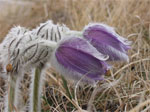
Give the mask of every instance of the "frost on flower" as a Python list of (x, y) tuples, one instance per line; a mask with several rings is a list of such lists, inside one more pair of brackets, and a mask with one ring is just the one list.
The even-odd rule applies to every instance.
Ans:
[(67, 77), (77, 81), (81, 80), (81, 82), (92, 83), (92, 84), (99, 80), (102, 80), (105, 73), (109, 68), (109, 67), (105, 61), (106, 60), (108, 59), (108, 56), (104, 55), (100, 53), (92, 46), (86, 41), (83, 39), (73, 36), (71, 37), (67, 37), (59, 43), (58, 47), (55, 50), (51, 59), (51, 65), (61, 74)]
[(104, 24), (100, 24), (96, 23), (94, 24), (90, 24), (85, 27), (83, 33), (83, 37), (91, 43), (97, 50), (103, 54), (108, 55), (109, 55), (109, 61), (127, 61), (128, 63), (129, 59), (127, 53), (128, 50), (130, 49), (131, 41), (129, 41), (126, 39), (120, 36), (115, 32), (113, 28)]

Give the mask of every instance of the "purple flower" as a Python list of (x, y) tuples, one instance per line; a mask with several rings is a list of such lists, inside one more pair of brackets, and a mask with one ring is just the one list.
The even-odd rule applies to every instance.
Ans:
[(115, 32), (113, 28), (108, 26), (104, 24), (98, 24), (94, 23), (96, 24), (91, 24), (85, 27), (84, 31), (83, 32), (83, 37), (87, 40), (100, 52), (105, 55), (109, 55), (109, 61), (127, 61), (128, 63), (129, 59), (127, 53), (128, 50), (130, 49), (131, 41), (129, 41), (126, 39), (120, 36)]
[(103, 78), (103, 76), (105, 73), (109, 68), (109, 67), (105, 61), (106, 60), (108, 59), (108, 56), (104, 55), (100, 53), (91, 45), (86, 41), (85, 40), (80, 38), (74, 37), (73, 38), (67, 37), (59, 43), (59, 45), (55, 51), (52, 57), (51, 61), (51, 65), (60, 73), (68, 78), (70, 78), (78, 81), (79, 80), (81, 79), (82, 82), (93, 83), (96, 81), (104, 79)]

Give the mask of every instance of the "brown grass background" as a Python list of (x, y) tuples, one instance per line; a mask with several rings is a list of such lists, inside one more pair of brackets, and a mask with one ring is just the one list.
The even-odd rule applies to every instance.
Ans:
[[(95, 110), (101, 112), (123, 112), (128, 111), (132, 109), (137, 106), (140, 107), (135, 112), (141, 111), (146, 112), (150, 112), (150, 108), (147, 102), (144, 106), (140, 106), (142, 103), (150, 98), (150, 34), (150, 0), (30, 0), (20, 0), (16, 1), (12, 0), (0, 0), (0, 40), (2, 40), (13, 26), (21, 25), (30, 29), (34, 28), (40, 24), (38, 23), (44, 22), (49, 19), (53, 20), (55, 24), (56, 23), (63, 23), (72, 29), (77, 30), (82, 30), (84, 26), (91, 22), (102, 22), (114, 27), (119, 34), (128, 39), (133, 41), (132, 48), (129, 52), (130, 59), (130, 63), (119, 63), (115, 65), (111, 71), (111, 73), (106, 75), (106, 83), (114, 85), (109, 88), (105, 88), (98, 91), (93, 101), (94, 107), (91, 107), (93, 111)], [(46, 100), (42, 100), (42, 106), (43, 112), (53, 111), (56, 112), (76, 110), (78, 106), (86, 110), (87, 109), (87, 105), (92, 96), (94, 89), (89, 87), (85, 87), (78, 89), (76, 94), (78, 103), (74, 108), (69, 108), (70, 104), (68, 104), (70, 101), (61, 97), (65, 96), (60, 93), (63, 91), (65, 95), (66, 93), (64, 89), (60, 87), (62, 82), (60, 78), (56, 76), (52, 78), (49, 71), (48, 73), (47, 84), (44, 88), (43, 96), (47, 99), (53, 98), (52, 103), (54, 104), (46, 104)], [(4, 90), (1, 85), (0, 99), (2, 99), (0, 104), (2, 110), (3, 107), (3, 102)], [(70, 91), (74, 88), (69, 85), (68, 83)], [(101, 83), (97, 85), (100, 89), (102, 84)], [(61, 92), (55, 91), (55, 88), (59, 89)], [(47, 92), (52, 91), (52, 94)]]

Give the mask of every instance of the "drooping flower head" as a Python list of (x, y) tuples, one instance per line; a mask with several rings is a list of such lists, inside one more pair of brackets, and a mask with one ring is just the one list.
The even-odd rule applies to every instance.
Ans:
[(130, 49), (131, 41), (129, 41), (126, 39), (120, 36), (115, 32), (113, 28), (104, 24), (100, 24), (94, 23), (96, 24), (90, 24), (85, 27), (83, 31), (83, 37), (91, 43), (97, 50), (103, 54), (108, 55), (109, 55), (109, 61), (127, 61), (128, 63), (129, 59), (127, 53), (128, 50)]
[[(6, 36), (4, 40), (0, 45), (1, 52), (0, 55), (0, 64), (4, 65), (2, 66), (4, 67), (0, 67), (5, 69), (8, 64), (12, 65), (12, 67), (14, 72), (18, 72), (18, 71), (22, 65), (23, 67), (24, 65), (30, 68), (32, 68), (28, 66), (31, 65), (33, 67), (40, 65), (41, 63), (45, 63), (50, 56), (53, 48), (41, 45), (41, 41), (44, 40), (50, 42), (54, 43), (61, 40), (65, 32), (70, 31), (70, 29), (64, 25), (54, 24), (53, 23), (53, 22), (49, 20), (50, 21), (45, 22), (35, 29), (34, 29), (31, 31), (23, 27), (18, 26), (11, 29), (7, 36)], [(4, 72), (1, 70), (0, 70), (0, 71)], [(4, 63), (6, 64), (1, 64)]]
[(73, 80), (79, 81), (81, 78), (81, 82), (94, 83), (99, 80), (102, 80), (105, 73), (109, 68), (109, 67), (105, 61), (106, 60), (108, 59), (108, 56), (104, 55), (100, 53), (91, 45), (86, 41), (84, 39), (73, 36), (69, 37), (67, 37), (59, 43), (58, 47), (56, 48), (51, 59), (51, 64), (56, 70), (57, 71), (68, 78), (75, 79)]
[(21, 47), (19, 46), (21, 39), (22, 41), (21, 37), (26, 34), (26, 32), (30, 31), (29, 30), (23, 27), (18, 26), (13, 28), (12, 28), (4, 39), (0, 45), (0, 63), (1, 63), (3, 67), (2, 68), (4, 69), (0, 70), (4, 73), (6, 73), (6, 70), (5, 70), (7, 67), (7, 65), (12, 65), (13, 63), (14, 67), (13, 65), (13, 70), (17, 70), (18, 68), (18, 61), (15, 60), (17, 60), (17, 56), (19, 53), (18, 47), (19, 48)]
[(44, 23), (41, 23), (40, 26), (35, 29), (32, 30), (32, 34), (37, 38), (45, 39), (48, 40), (57, 42), (61, 40), (63, 36), (66, 32), (70, 31), (70, 30), (67, 26), (63, 24), (63, 25), (58, 24), (54, 24), (53, 21), (49, 20)]

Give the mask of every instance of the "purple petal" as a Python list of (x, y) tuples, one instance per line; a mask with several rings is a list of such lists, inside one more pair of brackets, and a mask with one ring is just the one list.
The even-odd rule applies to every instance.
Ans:
[(60, 65), (61, 65), (66, 69), (68, 69), (74, 72), (76, 72), (82, 74), (80, 77), (80, 78), (84, 75), (85, 75), (89, 78), (96, 81), (97, 80), (102, 80), (102, 75), (104, 75), (108, 68), (108, 66), (104, 61), (100, 60), (94, 56), (94, 54), (98, 54), (98, 52), (99, 51), (95, 50), (96, 53), (91, 53), (94, 48), (95, 47), (90, 46), (90, 44), (84, 40), (83, 39), (74, 37), (74, 38), (69, 39), (60, 44), (60, 45), (57, 49), (55, 53), (56, 59)]
[(84, 38), (85, 38), (90, 41), (91, 44), (96, 48), (97, 48), (97, 50), (103, 54), (108, 55), (109, 55), (109, 60), (111, 61), (116, 60), (114, 61), (121, 60), (128, 61), (128, 55), (126, 54), (128, 50), (129, 49), (130, 49), (131, 42), (127, 40), (122, 37), (121, 37), (113, 30), (114, 29), (106, 25), (102, 24), (94, 24), (87, 26), (85, 29), (83, 34)]
[(65, 47), (66, 46), (72, 48), (78, 49), (82, 49), (82, 51), (86, 52), (93, 55), (95, 57), (99, 59), (100, 60), (106, 61), (109, 57), (108, 56), (108, 55), (101, 54), (101, 53), (96, 50), (96, 48), (95, 48), (88, 42), (80, 38), (72, 38), (68, 37), (62, 41), (66, 41), (61, 43), (63, 44), (62, 45), (60, 45)]

